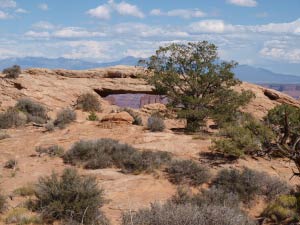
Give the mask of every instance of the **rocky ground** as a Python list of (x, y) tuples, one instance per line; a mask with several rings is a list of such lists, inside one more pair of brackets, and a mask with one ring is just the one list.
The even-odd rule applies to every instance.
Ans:
[[(77, 110), (77, 120), (63, 130), (59, 129), (49, 133), (44, 128), (31, 125), (16, 129), (10, 129), (6, 131), (11, 137), (0, 141), (0, 185), (5, 194), (11, 195), (14, 190), (27, 184), (36, 182), (40, 176), (49, 175), (54, 171), (60, 173), (66, 166), (60, 158), (51, 158), (47, 156), (38, 156), (35, 150), (37, 146), (46, 146), (57, 144), (67, 150), (77, 141), (83, 139), (113, 138), (132, 145), (140, 150), (169, 151), (174, 157), (192, 159), (211, 166), (213, 173), (225, 167), (234, 167), (241, 168), (245, 166), (277, 176), (288, 181), (292, 174), (293, 164), (283, 159), (273, 160), (247, 157), (238, 161), (229, 163), (220, 159), (212, 160), (207, 156), (210, 152), (211, 138), (210, 134), (203, 134), (187, 135), (180, 130), (184, 125), (183, 121), (167, 120), (167, 128), (164, 132), (152, 133), (142, 126), (137, 126), (126, 123), (108, 123), (87, 121), (88, 114)], [(118, 107), (111, 105), (101, 97), (112, 93), (116, 94), (123, 93), (142, 93), (149, 94), (153, 93), (152, 88), (137, 77), (141, 70), (134, 67), (115, 67), (117, 68), (100, 69), (85, 71), (48, 70), (40, 69), (31, 69), (26, 71), (17, 79), (12, 80), (0, 78), (0, 108), (3, 112), (7, 107), (14, 105), (17, 99), (24, 97), (29, 97), (45, 105), (49, 110), (49, 114), (52, 118), (60, 108), (72, 107), (80, 94), (88, 92), (98, 93), (103, 109), (98, 115), (100, 119), (108, 115)], [(117, 169), (86, 170), (78, 168), (81, 174), (91, 174), (96, 176), (100, 186), (104, 188), (108, 202), (104, 207), (104, 212), (114, 225), (120, 224), (120, 216), (122, 211), (133, 210), (149, 206), (149, 203), (157, 201), (162, 202), (171, 197), (176, 190), (176, 186), (170, 183), (162, 171), (157, 171), (151, 174), (130, 175), (122, 173)], [(236, 89), (252, 90), (256, 97), (244, 110), (261, 119), (268, 110), (281, 103), (287, 103), (299, 106), (299, 102), (284, 94), (248, 83), (244, 83)], [(13, 171), (2, 167), (8, 159), (16, 159), (18, 163), (18, 169)], [(160, 107), (163, 111), (163, 106), (147, 106), (139, 110), (145, 123), (153, 107)], [(10, 205), (14, 207), (20, 204), (25, 198), (15, 197), (8, 201)], [(256, 217), (260, 212), (259, 207), (250, 214)], [(290, 183), (296, 184), (300, 182), (295, 178)]]

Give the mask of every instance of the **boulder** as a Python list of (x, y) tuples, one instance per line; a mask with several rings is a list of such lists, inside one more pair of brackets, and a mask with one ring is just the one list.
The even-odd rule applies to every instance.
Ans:
[(111, 113), (105, 116), (101, 119), (101, 122), (115, 123), (118, 124), (132, 124), (134, 120), (132, 116), (129, 113), (125, 112), (120, 112), (116, 113)]

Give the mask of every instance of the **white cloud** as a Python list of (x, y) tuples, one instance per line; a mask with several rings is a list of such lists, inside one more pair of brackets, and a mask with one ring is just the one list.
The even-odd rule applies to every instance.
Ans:
[(164, 12), (159, 9), (153, 9), (150, 13), (151, 15), (158, 16), (164, 16), (177, 17), (181, 17), (185, 19), (196, 18), (198, 18), (206, 16), (206, 13), (198, 9), (192, 9), (194, 10), (188, 9), (176, 9), (165, 12)]
[(110, 19), (111, 15), (110, 17), (111, 10), (109, 6), (107, 5), (102, 5), (100, 6), (96, 7), (98, 8), (91, 9), (87, 12), (90, 16), (101, 19)]
[(100, 37), (104, 37), (105, 35), (104, 33), (98, 32), (94, 32), (88, 31), (82, 28), (76, 27), (68, 27), (55, 31), (52, 35), (53, 37), (62, 38), (85, 38)]
[(144, 18), (145, 16), (143, 12), (135, 5), (133, 5), (123, 1), (119, 3), (115, 3), (113, 0), (109, 0), (107, 4), (104, 4), (97, 7), (93, 9), (88, 10), (87, 12), (90, 16), (101, 19), (110, 19), (112, 11), (113, 12), (114, 11), (121, 15), (126, 16), (131, 16), (140, 18)]
[(14, 8), (18, 5), (17, 4), (14, 0), (0, 0), (0, 8)]
[(0, 10), (0, 20), (8, 19), (10, 16), (6, 13)]
[(245, 7), (256, 7), (258, 3), (257, 2), (256, 0), (227, 0), (227, 2), (231, 4), (240, 6)]
[(229, 24), (225, 24), (225, 22), (221, 20), (204, 20), (190, 24), (189, 29), (190, 27), (191, 32), (198, 33), (223, 33), (225, 32), (234, 31), (234, 26)]
[(42, 3), (38, 5), (38, 8), (44, 11), (47, 11), (49, 8), (47, 4), (46, 3)]
[(22, 8), (19, 8), (15, 10), (15, 12), (21, 14), (26, 14), (30, 12)]
[(24, 37), (36, 38), (40, 39), (41, 38), (49, 38), (50, 36), (49, 32), (39, 32), (33, 31), (29, 31), (24, 34), (26, 36)]
[(33, 28), (38, 29), (47, 30), (51, 30), (56, 28), (56, 26), (49, 22), (45, 21), (40, 21), (32, 25)]

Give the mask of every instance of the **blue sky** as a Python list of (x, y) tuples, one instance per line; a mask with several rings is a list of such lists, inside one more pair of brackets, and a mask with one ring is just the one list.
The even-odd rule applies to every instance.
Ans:
[(242, 64), (247, 64), (270, 69), (276, 72), (296, 74), (300, 75), (300, 0), (294, 0), (155, 0), (71, 0), (67, 1), (57, 0), (0, 0), (0, 58), (33, 56), (54, 58), (61, 57), (101, 62), (113, 61), (126, 56), (145, 57), (150, 56), (159, 46), (174, 42), (182, 42), (207, 40), (216, 44), (219, 48), (219, 54), (222, 59), (229, 60), (235, 60)]

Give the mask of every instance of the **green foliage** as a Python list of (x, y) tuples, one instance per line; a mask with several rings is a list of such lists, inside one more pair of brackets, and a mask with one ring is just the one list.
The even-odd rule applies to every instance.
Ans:
[(92, 121), (98, 121), (99, 119), (97, 115), (93, 110), (92, 113), (91, 111), (87, 118), (87, 120)]
[(14, 66), (7, 68), (2, 71), (2, 73), (6, 75), (6, 78), (18, 78), (21, 73), (21, 67), (17, 65), (14, 65)]
[(167, 174), (168, 172), (168, 177), (171, 182), (175, 184), (179, 184), (186, 183), (192, 185), (200, 185), (209, 181), (210, 175), (209, 169), (205, 167), (198, 164), (191, 160), (177, 160), (172, 162), (166, 170)]
[(108, 223), (103, 214), (98, 209), (103, 206), (104, 203), (103, 190), (98, 188), (97, 183), (94, 177), (82, 177), (77, 174), (76, 170), (70, 169), (65, 169), (61, 177), (61, 178), (56, 174), (52, 174), (51, 176), (40, 178), (36, 188), (36, 199), (35, 207), (38, 212), (40, 212), (44, 220), (51, 222), (55, 220), (74, 221), (85, 225), (93, 224), (106, 225)]
[(153, 132), (162, 132), (165, 128), (165, 124), (163, 118), (160, 118), (162, 117), (155, 115), (153, 115), (149, 117), (148, 120), (147, 126), (150, 131)]
[(17, 127), (25, 125), (27, 120), (26, 115), (25, 115), (21, 113), (16, 109), (12, 107), (9, 107), (6, 112), (0, 113), (0, 129), (6, 129), (14, 127)]
[(284, 104), (282, 104), (269, 111), (268, 114), (265, 119), (267, 122), (277, 135), (278, 140), (277, 141), (278, 143), (282, 145), (287, 145), (285, 144), (292, 146), (298, 138), (300, 135), (300, 109), (296, 107), (290, 105)]
[(89, 93), (85, 93), (87, 94), (83, 94), (77, 99), (77, 103), (76, 105), (78, 109), (82, 109), (83, 111), (92, 112), (97, 112), (101, 110), (101, 105), (98, 99), (98, 97), (93, 94)]
[(130, 212), (123, 214), (122, 225), (168, 225), (166, 224), (179, 225), (185, 224), (194, 225), (255, 225), (255, 223), (249, 219), (246, 215), (239, 210), (235, 208), (231, 208), (219, 205), (208, 205), (203, 207), (199, 207), (195, 205), (189, 204), (181, 204), (167, 203), (163, 205), (157, 204), (152, 204), (150, 209), (142, 209), (136, 212)]
[(274, 201), (269, 204), (262, 214), (263, 216), (268, 218), (268, 219), (274, 223), (278, 224), (282, 224), (282, 222), (287, 220), (290, 222), (294, 222), (294, 223), (299, 221), (299, 213), (298, 215), (299, 207), (299, 201), (295, 196), (291, 195), (282, 195), (277, 197)]
[(239, 158), (245, 154), (251, 154), (256, 153), (260, 151), (271, 143), (274, 137), (272, 130), (262, 123), (249, 115), (241, 115), (240, 121), (234, 123), (230, 123), (224, 124), (224, 126), (221, 130), (220, 134), (224, 138), (213, 141), (214, 145), (213, 145), (212, 149), (218, 152), (220, 152), (226, 155), (235, 157)]
[(68, 124), (76, 120), (76, 112), (74, 110), (67, 108), (65, 108), (58, 112), (56, 118), (54, 122), (54, 125), (62, 129), (63, 128)]
[(233, 193), (238, 195), (239, 199), (245, 203), (250, 204), (253, 199), (257, 196), (267, 196), (268, 199), (272, 199), (281, 194), (285, 194), (290, 191), (290, 187), (284, 182), (276, 178), (270, 178), (270, 176), (264, 173), (262, 173), (246, 168), (242, 171), (234, 169), (229, 170), (225, 169), (220, 171), (217, 176), (212, 183), (216, 188), (221, 189), (229, 193)]
[(119, 111), (123, 112), (122, 111), (128, 112), (127, 113), (131, 115), (134, 120), (133, 123), (135, 125), (142, 126), (143, 124), (141, 116), (136, 112), (135, 113), (132, 109), (128, 108), (123, 108)]
[(45, 147), (40, 146), (36, 148), (36, 152), (40, 154), (39, 155), (45, 154), (51, 157), (62, 157), (64, 154), (64, 149), (61, 147), (57, 145), (51, 145), (53, 146)]
[(169, 102), (168, 106), (176, 110), (179, 118), (185, 118), (187, 121), (187, 129), (193, 131), (197, 130), (205, 121), (209, 117), (215, 118), (218, 123), (228, 122), (234, 120), (240, 106), (244, 105), (253, 97), (252, 93), (244, 91), (240, 94), (232, 90), (232, 87), (240, 83), (234, 76), (232, 70), (237, 64), (233, 62), (228, 63), (226, 62), (218, 63), (217, 47), (205, 41), (201, 42), (184, 44), (172, 44), (165, 47), (161, 47), (156, 51), (156, 55), (151, 56), (150, 60), (145, 62), (148, 69), (154, 75), (146, 77), (150, 84), (154, 86), (159, 94), (167, 96)]
[(20, 98), (15, 106), (16, 109), (24, 113), (27, 117), (27, 122), (33, 122), (42, 124), (47, 122), (48, 118), (47, 113), (47, 109), (42, 105), (28, 98), (22, 98), (21, 100)]
[(7, 214), (5, 218), (5, 222), (8, 224), (14, 224), (21, 225), (32, 224), (30, 225), (37, 224), (42, 224), (42, 220), (39, 217), (30, 215), (30, 212), (25, 208), (13, 208), (15, 209), (11, 209)]
[(158, 152), (144, 151), (140, 152), (131, 146), (126, 144), (119, 143), (118, 141), (110, 139), (100, 139), (93, 141), (80, 141), (75, 143), (71, 148), (63, 157), (65, 163), (75, 164), (83, 164), (85, 168), (92, 169), (100, 169), (115, 166), (122, 169), (123, 172), (132, 173), (139, 173), (143, 171), (151, 171), (159, 167), (170, 160), (170, 155), (165, 152)]
[(34, 185), (30, 184), (26, 184), (28, 185), (15, 189), (13, 193), (16, 195), (24, 197), (29, 196), (33, 196), (35, 193), (35, 189)]

